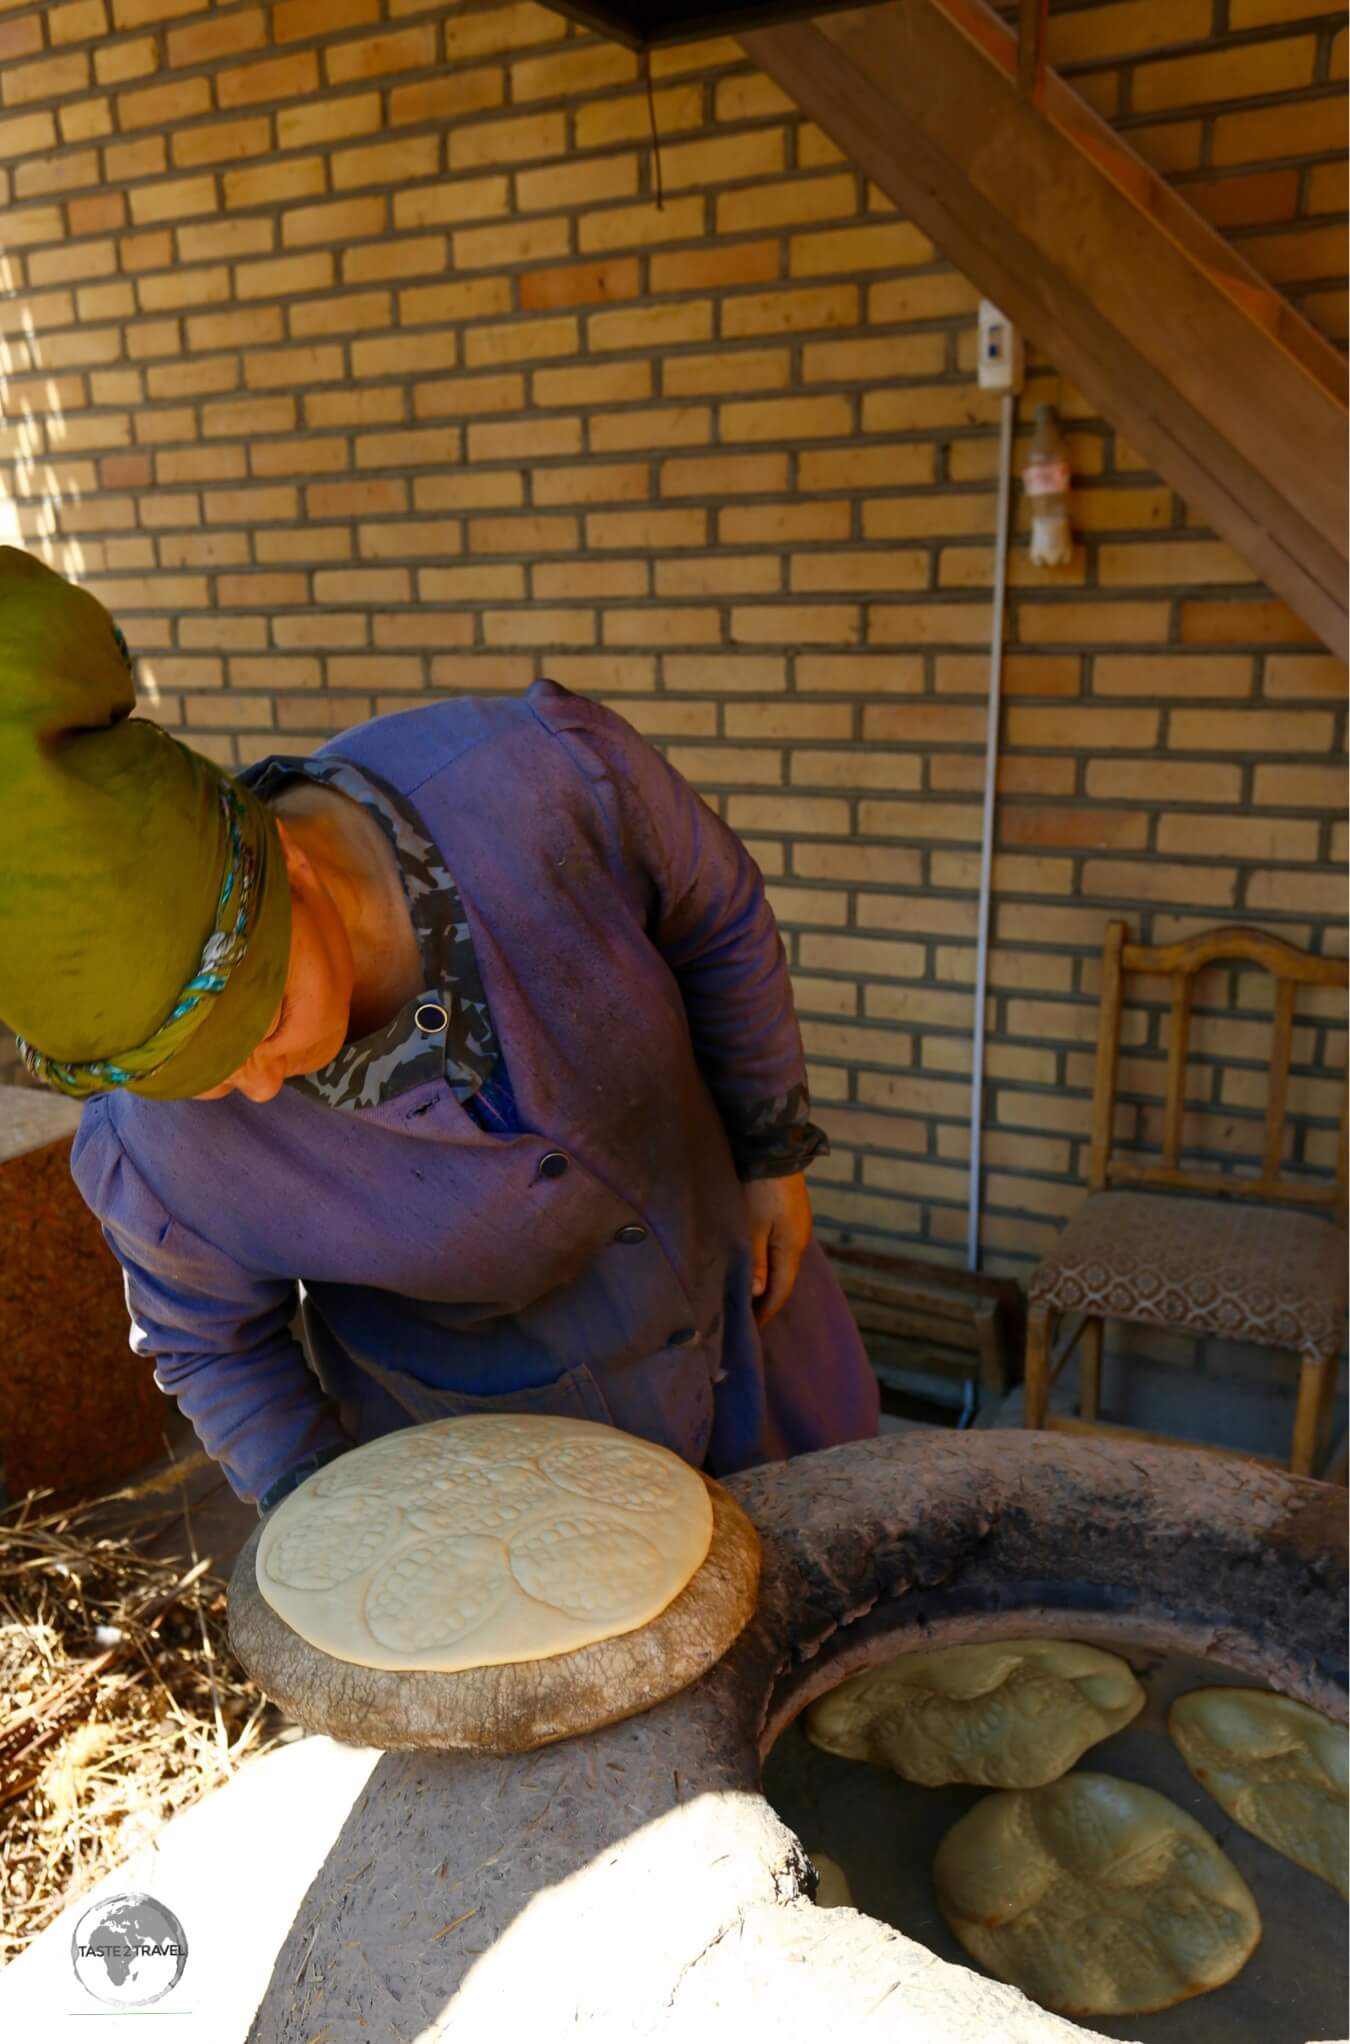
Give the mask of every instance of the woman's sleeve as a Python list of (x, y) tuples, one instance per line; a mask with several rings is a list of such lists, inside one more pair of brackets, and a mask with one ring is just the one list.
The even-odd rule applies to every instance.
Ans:
[(765, 895), (762, 874), (745, 846), (665, 759), (616, 712), (545, 681), (530, 692), (541, 720), (566, 746), (601, 804), (621, 861), (642, 891), (649, 932), (679, 981), (697, 1058), (723, 1119), (742, 1180), (794, 1173), (830, 1148), (823, 1132), (810, 1121), (805, 1061), (784, 947)]
[(232, 1488), (244, 1500), (259, 1500), (275, 1488), (283, 1495), (287, 1478), (353, 1446), (290, 1330), (296, 1304), (295, 1282), (247, 1271), (168, 1213), (137, 1170), (98, 1102), (84, 1112), (72, 1151), (71, 1174), (123, 1270), (133, 1353), (153, 1359), (156, 1383), (176, 1400), (209, 1455), (221, 1465)]

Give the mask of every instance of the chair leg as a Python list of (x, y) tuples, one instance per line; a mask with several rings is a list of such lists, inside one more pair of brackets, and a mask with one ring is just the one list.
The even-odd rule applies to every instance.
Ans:
[(1291, 1473), (1306, 1475), (1312, 1474), (1321, 1435), (1329, 1418), (1336, 1368), (1336, 1356), (1307, 1352), (1302, 1356), (1289, 1466)]
[(1024, 1428), (1039, 1429), (1044, 1427), (1050, 1388), (1049, 1372), (1050, 1348), (1055, 1316), (1050, 1307), (1033, 1303), (1028, 1307), (1024, 1376)]
[(1086, 1420), (1095, 1420), (1099, 1415), (1104, 1322), (1099, 1316), (1086, 1320), (1079, 1338), (1080, 1357), (1079, 1400), (1080, 1416)]

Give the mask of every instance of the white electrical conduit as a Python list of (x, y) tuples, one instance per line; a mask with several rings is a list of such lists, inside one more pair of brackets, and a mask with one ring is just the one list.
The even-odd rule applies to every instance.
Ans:
[[(1015, 398), (1011, 392), (1002, 398), (997, 508), (997, 521), (978, 908), (973, 1051), (971, 1090), (967, 1269), (978, 1271), (980, 1256), (982, 1130), (991, 881), (1001, 712), (1003, 645), (1010, 515), (1011, 467)], [(964, 1411), (961, 1424), (969, 1424)], [(972, 1403), (968, 1385), (967, 1406)]]

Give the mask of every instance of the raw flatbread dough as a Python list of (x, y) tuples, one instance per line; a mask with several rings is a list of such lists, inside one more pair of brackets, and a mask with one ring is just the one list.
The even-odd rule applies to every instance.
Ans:
[(452, 1418), (412, 1427), (353, 1450), (302, 1483), (265, 1521), (256, 1552), (256, 1580), (263, 1598), (298, 1635), (335, 1658), (376, 1669), (449, 1671), (551, 1658), (648, 1625), (682, 1591), (707, 1557), (713, 1526), (712, 1502), (700, 1474), (662, 1447), (589, 1421), (515, 1414)]
[(816, 1907), (855, 1907), (846, 1874), (837, 1862), (822, 1852), (811, 1850), (808, 1855), (817, 1872), (818, 1881), (815, 1899)]
[(1091, 1746), (1127, 1724), (1144, 1705), (1144, 1692), (1126, 1662), (1100, 1650), (1070, 1642), (1030, 1639), (961, 1646), (908, 1655), (850, 1678), (809, 1707), (805, 1728), (813, 1743), (834, 1754), (888, 1765), (905, 1779), (928, 1786), (961, 1783), (998, 1787), (1036, 1787), (1057, 1779)]
[(1192, 1773), (1237, 1824), (1350, 1898), (1347, 1841), (1347, 1731), (1306, 1706), (1275, 1693), (1227, 1687), (1210, 1687), (1189, 1692), (1173, 1702), (1167, 1728)]
[(1223, 1985), (1240, 1970), (1260, 1940), (1261, 1924), (1255, 1901), (1234, 1865), (1194, 1819), (1156, 1791), (1107, 1776), (1081, 1772), (1036, 1790), (999, 1792), (985, 1797), (948, 1832), (938, 1850), (933, 1869), (939, 1904), (956, 1937), (979, 1964), (1047, 2008), (1068, 2016), (1133, 2015), (1156, 2011)]

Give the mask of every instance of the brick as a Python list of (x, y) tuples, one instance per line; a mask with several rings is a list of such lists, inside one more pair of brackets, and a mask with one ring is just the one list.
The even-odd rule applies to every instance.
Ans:
[(1185, 801), (1231, 805), (1241, 800), (1242, 770), (1235, 765), (1203, 762), (1111, 760), (1099, 761), (1089, 758), (1086, 770), (1085, 793), (1095, 799), (1155, 802)]
[(407, 433), (358, 433), (356, 440), (356, 467), (361, 468), (398, 468), (418, 466), (424, 462), (457, 462), (460, 457), (460, 429), (454, 425), (425, 425)]
[(308, 388), (316, 383), (335, 381), (344, 376), (343, 350), (336, 346), (321, 347), (294, 347), (265, 352), (250, 352), (244, 359), (245, 381), (250, 389), (259, 390), (298, 387)]
[(968, 707), (925, 701), (864, 707), (862, 718), (862, 734), (865, 740), (930, 747), (956, 745), (984, 746), (986, 713), (983, 705)]
[(705, 300), (669, 306), (650, 305), (591, 314), (586, 321), (586, 344), (591, 350), (625, 349), (660, 350), (685, 343), (711, 339), (713, 327), (713, 305)]
[(210, 175), (188, 179), (179, 179), (130, 192), (131, 216), (138, 226), (215, 212), (217, 205), (216, 184)]
[[(14, 172), (14, 197), (23, 200), (49, 196), (89, 186), (97, 186), (101, 183), (98, 151), (88, 151), (20, 164)], [(0, 193), (7, 203), (6, 172), (0, 171)]]
[[(541, 407), (568, 405), (587, 408), (608, 404), (638, 401), (651, 397), (652, 369), (648, 362), (635, 362), (535, 371), (530, 392), (534, 405)], [(520, 378), (505, 379), (519, 388)]]
[(735, 401), (719, 406), (719, 426), (722, 440), (767, 440), (846, 437), (852, 430), (852, 401), (844, 395)]
[(1264, 664), (1262, 692), (1265, 696), (1280, 699), (1325, 699), (1338, 705), (1345, 701), (1347, 692), (1347, 671), (1345, 662), (1331, 654), (1269, 655)]
[(504, 73), (494, 67), (436, 76), (426, 76), (393, 89), (389, 96), (389, 123), (394, 126), (431, 121), (451, 123), (470, 113), (487, 110), (503, 105), (505, 96)]
[[(847, 481), (851, 488), (888, 487), (931, 482), (934, 472), (934, 451), (931, 446), (912, 444), (867, 447), (855, 445), (848, 450)], [(844, 478), (841, 474), (839, 457), (836, 452), (822, 453), (805, 450), (798, 456), (798, 484), (802, 491), (838, 490)]]
[(732, 738), (780, 739), (795, 742), (810, 740), (846, 740), (852, 736), (852, 709), (849, 705), (767, 702), (728, 705), (723, 714), (726, 734)]
[(783, 389), (789, 381), (790, 359), (786, 350), (765, 350), (725, 349), (709, 355), (684, 355), (672, 357), (662, 363), (662, 389), (665, 396), (694, 396), (753, 390)]
[(591, 46), (517, 61), (510, 66), (512, 102), (522, 103), (537, 99), (582, 98), (607, 86), (626, 83), (637, 77), (637, 58), (632, 52), (605, 41)]
[(999, 843), (1008, 846), (1053, 846), (1073, 849), (1144, 851), (1148, 845), (1148, 818), (1143, 813), (1096, 808), (1080, 809), (1065, 805), (1052, 807), (1004, 807), (999, 822)]
[(282, 44), (329, 34), (375, 22), (379, 17), (379, 0), (279, 0), (272, 10), (272, 31), (275, 42)]
[[(1214, 119), (1211, 162), (1217, 167), (1288, 157), (1344, 151), (1346, 134), (1346, 112), (1344, 95), (1334, 94), (1324, 98), (1300, 99), (1294, 107), (1287, 103), (1257, 110), (1220, 114)], [(1249, 46), (1248, 55), (1258, 56), (1271, 46), (1265, 43)], [(1273, 83), (1262, 89), (1274, 92), (1280, 88)]]
[(1011, 747), (1026, 746), (1041, 749), (1070, 748), (1095, 755), (1114, 750), (1144, 751), (1154, 748), (1159, 740), (1161, 714), (1155, 710), (1055, 706), (1047, 708), (1018, 704), (1009, 707), (1005, 724), (1006, 741)]
[(228, 260), (271, 252), (275, 227), (270, 219), (244, 218), (221, 218), (200, 225), (178, 228), (176, 237), (179, 260), (186, 263), (214, 260)]
[(435, 62), (436, 27), (430, 22), (403, 29), (348, 42), (335, 43), (325, 50), (325, 71), (328, 84), (338, 86), (428, 67)]
[(416, 178), (434, 176), (440, 168), (438, 137), (403, 137), (396, 141), (334, 152), (330, 162), (332, 186), (336, 190), (347, 190), (367, 185), (402, 184)]
[(1098, 581), (1102, 586), (1119, 585), (1155, 586), (1253, 582), (1258, 578), (1231, 548), (1218, 541), (1188, 541), (1178, 537), (1160, 541), (1100, 545), (1097, 550)]
[(789, 271), (795, 278), (841, 273), (851, 275), (870, 269), (915, 268), (934, 261), (936, 252), (927, 237), (908, 221), (894, 220), (880, 224), (843, 228), (792, 236), (789, 245)]
[(250, 168), (227, 170), (223, 177), (225, 204), (231, 208), (270, 205), (317, 195), (327, 189), (324, 158), (313, 156), (280, 163), (273, 161)]
[[(478, 229), (462, 229), (454, 234), (452, 267), (457, 270), (479, 267), (506, 267), (521, 263), (531, 263), (566, 254), (570, 244), (570, 221), (560, 217), (495, 223)], [(532, 271), (518, 280), (521, 310), (546, 309), (547, 302), (524, 289), (540, 273)], [(636, 276), (631, 289), (636, 294)]]
[(944, 318), (975, 313), (979, 295), (968, 282), (953, 271), (892, 279), (870, 284), (867, 295), (867, 321), (872, 326), (898, 324), (919, 320)]
[(1079, 880), (1082, 893), (1103, 896), (1127, 905), (1149, 902), (1184, 903), (1213, 908), (1229, 908), (1236, 903), (1236, 872), (1208, 866), (1169, 866), (1155, 860), (1118, 861), (1086, 860)]
[(920, 785), (922, 768), (920, 761), (907, 755), (876, 750), (866, 752), (844, 751), (819, 751), (803, 748), (792, 753), (790, 778), (795, 786), (825, 786), (898, 792), (902, 790), (917, 791)]
[(782, 778), (781, 755), (773, 751), (751, 748), (738, 748), (717, 744), (705, 747), (678, 745), (670, 747), (667, 752), (668, 762), (698, 789), (732, 787), (750, 783), (780, 785)]
[(543, 421), (525, 419), (470, 426), (467, 433), (466, 459), (483, 462), (532, 461), (551, 456), (580, 455), (583, 450), (583, 427), (580, 417), (559, 416)]
[[(741, 493), (758, 493), (784, 489), (787, 482), (787, 460), (782, 454), (740, 455), (719, 453), (713, 455), (671, 459), (660, 466), (662, 497), (705, 496), (713, 497)], [(706, 438), (709, 415), (701, 409), (696, 415), (701, 427), (699, 437)], [(749, 543), (758, 543), (758, 534)]]
[(928, 555), (918, 550), (871, 549), (857, 552), (814, 552), (792, 556), (789, 566), (789, 587), (795, 592), (839, 592), (925, 588), (928, 580)]
[(165, 567), (192, 567), (207, 568), (238, 567), (248, 564), (250, 557), (249, 537), (246, 533), (166, 534), (158, 542), (159, 564)]
[(587, 514), (584, 522), (585, 544), (588, 549), (661, 551), (666, 549), (705, 546), (707, 538), (707, 513), (701, 510), (628, 509), (615, 512), (595, 512)]
[(297, 423), (295, 398), (289, 397), (251, 397), (237, 400), (205, 404), (202, 408), (202, 432), (205, 437), (241, 437), (293, 431)]
[(1243, 860), (1314, 861), (1318, 856), (1320, 825), (1315, 819), (1298, 820), (1254, 817), (1250, 815), (1228, 818), (1202, 814), (1172, 814), (1159, 818), (1157, 848), (1161, 854)]
[(636, 197), (638, 189), (638, 157), (631, 152), (588, 161), (576, 156), (541, 171), (518, 170), (513, 177), (516, 209), (520, 214), (538, 210), (554, 211), (561, 207), (575, 208), (597, 205), (605, 201)]
[(117, 100), (118, 125), (123, 130), (147, 127), (173, 129), (182, 121), (211, 110), (211, 86), (206, 78), (191, 78), (120, 94)]
[(855, 326), (859, 319), (859, 291), (854, 284), (819, 287), (802, 287), (758, 294), (737, 295), (724, 301), (721, 308), (721, 330), (724, 338), (736, 339), (832, 327)]
[(718, 512), (718, 537), (722, 544), (731, 546), (777, 544), (809, 540), (840, 540), (849, 536), (848, 507), (842, 504), (777, 504), (768, 503), (725, 508)]
[(723, 247), (713, 246), (653, 254), (649, 259), (648, 287), (654, 293), (712, 289), (773, 281), (780, 276), (779, 248), (775, 240), (752, 243), (738, 243)]
[[(108, 19), (103, 0), (69, 0), (69, 4), (52, 6), (45, 11), (49, 37), (53, 47), (61, 47), (70, 43), (90, 40), (108, 34)], [(38, 31), (38, 20), (32, 16), (31, 28)], [(40, 29), (37, 43), (30, 46), (37, 47), (40, 43)]]
[[(1346, 885), (1344, 874), (1274, 872), (1253, 872), (1248, 879), (1245, 901), (1246, 907), (1262, 912), (1313, 914), (1341, 920), (1344, 916)], [(1322, 1111), (1335, 1113), (1331, 1088), (1327, 1088), (1328, 1100)]]
[(1168, 607), (1165, 602), (1088, 602), (1039, 603), (1023, 602), (1019, 608), (1019, 638), (1025, 643), (1089, 645), (1160, 640), (1166, 636), (1168, 625)]
[(222, 109), (302, 98), (319, 91), (319, 68), (317, 54), (310, 52), (295, 52), (219, 72), (216, 81), (218, 101)]
[[(379, 94), (346, 95), (338, 100), (322, 95), (311, 104), (280, 108), (276, 115), (278, 146), (282, 149), (305, 148), (379, 131), (382, 123)], [(239, 122), (241, 128), (252, 124)]]
[(342, 255), (342, 278), (344, 283), (359, 284), (412, 275), (436, 274), (444, 270), (446, 261), (446, 244), (444, 236), (416, 238), (403, 237), (385, 240), (368, 246), (345, 249)]
[(470, 550), (477, 553), (531, 554), (537, 552), (572, 552), (577, 550), (579, 539), (578, 521), (571, 516), (528, 517), (472, 518), (469, 527)]
[(525, 570), (515, 562), (492, 566), (479, 564), (464, 568), (421, 570), (418, 576), (418, 598), (425, 602), (471, 602), (523, 600), (525, 595)]
[[(1339, 214), (1347, 211), (1347, 173), (1350, 167), (1342, 160), (1313, 166), (1307, 173), (1305, 188), (1305, 206), (1308, 214), (1334, 213)], [(1281, 178), (1292, 173), (1280, 173)], [(1251, 180), (1240, 180), (1244, 185)]]
[(262, 441), (250, 447), (250, 467), (255, 476), (296, 476), (340, 471), (346, 467), (349, 457), (346, 442), (339, 438), (324, 439), (309, 437), (303, 439)]
[(982, 814), (978, 804), (901, 800), (895, 801), (865, 800), (859, 803), (858, 826), (862, 834), (979, 842)]
[(190, 318), (185, 324), (188, 349), (203, 352), (234, 347), (265, 344), (283, 339), (283, 325), (280, 310), (274, 307), (258, 307), (248, 312), (237, 311), (222, 315), (206, 314)]
[(648, 469), (646, 463), (608, 464), (589, 462), (580, 468), (537, 471), (533, 479), (534, 502), (543, 505), (574, 503), (628, 503), (645, 501), (649, 494)]
[[(577, 107), (574, 117), (575, 146), (580, 150), (601, 148), (625, 141), (648, 142), (651, 117), (645, 92), (631, 95), (609, 96)], [(652, 93), (657, 133), (664, 138), (685, 130), (703, 127), (703, 90), (697, 83)]]
[(239, 264), (235, 271), (235, 290), (239, 299), (286, 297), (294, 293), (323, 290), (331, 287), (335, 281), (333, 255), (326, 251), (313, 251), (304, 255), (295, 255)]
[(445, 59), (450, 64), (475, 55), (492, 54), (534, 45), (557, 43), (567, 31), (556, 14), (531, 0), (521, 0), (519, 4), (484, 12), (451, 15), (445, 22)]
[(721, 620), (717, 610), (691, 606), (686, 607), (626, 609), (610, 608), (602, 618), (602, 638), (606, 645), (642, 646), (658, 643), (675, 646), (718, 643), (721, 638)]
[(1198, 104), (1226, 105), (1237, 99), (1287, 91), (1312, 83), (1317, 40), (1310, 35), (1254, 44), (1208, 49), (1201, 54), (1136, 65), (1132, 74), (1132, 109), (1142, 113)]
[(134, 288), (129, 282), (79, 289), (76, 294), (77, 313), (82, 322), (131, 317), (136, 311)]
[(304, 528), (297, 531), (255, 531), (252, 536), (255, 556), (260, 565), (291, 563), (315, 564), (350, 558), (353, 549), (350, 531), (330, 526), (322, 529)]
[[(471, 367), (554, 356), (574, 356), (578, 349), (578, 324), (573, 316), (548, 319), (535, 319), (504, 326), (476, 328), (465, 335), (465, 363)], [(454, 287), (467, 290), (469, 285)]]
[[(335, 483), (311, 485), (305, 489), (306, 516), (315, 519), (365, 517), (406, 511), (408, 507), (408, 484), (401, 478), (359, 480), (355, 478), (345, 478)], [(403, 526), (383, 528), (390, 533), (412, 533), (416, 528)]]
[[(360, 525), (355, 535), (363, 555), (378, 560), (415, 560), (419, 554), (427, 554), (436, 560), (464, 552), (464, 534), (460, 525), (451, 519), (414, 519), (408, 523), (400, 519), (387, 519), (383, 525)], [(317, 495), (323, 501), (323, 485), (316, 491), (307, 491), (306, 496)], [(419, 595), (429, 595), (418, 580)]]
[(702, 196), (673, 201), (658, 209), (652, 202), (599, 210), (582, 215), (578, 222), (578, 247), (584, 253), (595, 253), (658, 242), (698, 238), (703, 234), (706, 208)]
[(0, 120), (0, 160), (17, 157), (24, 158), (55, 147), (57, 142), (56, 126), (52, 116), (47, 110), (11, 119)]
[(139, 302), (145, 312), (175, 311), (198, 305), (229, 300), (231, 294), (229, 269), (223, 266), (183, 270), (160, 275), (142, 277), (137, 286)]
[(658, 596), (675, 598), (699, 596), (778, 594), (781, 586), (780, 564), (773, 555), (755, 556), (739, 554), (719, 559), (704, 554), (678, 560), (658, 562), (655, 567), (655, 591)]
[(867, 632), (869, 644), (896, 644), (909, 645), (986, 643), (988, 635), (988, 611), (985, 605), (911, 603), (899, 606), (869, 605)]
[(396, 226), (402, 230), (453, 224), (463, 220), (499, 216), (509, 205), (509, 180), (504, 176), (489, 176), (476, 179), (458, 179), (452, 183), (399, 191), (394, 193), (394, 218)]
[(1199, 695), (1231, 699), (1251, 694), (1252, 666), (1251, 656), (1229, 656), (1212, 654), (1180, 655), (1150, 653), (1130, 655), (1097, 655), (1093, 664), (1093, 689), (1096, 694), (1159, 697), (1176, 701)]
[(861, 634), (861, 622), (857, 605), (838, 604), (815, 606), (768, 605), (732, 608), (729, 635), (734, 644), (826, 642), (844, 645), (857, 642)]
[(720, 234), (753, 233), (772, 228), (795, 227), (817, 220), (846, 217), (856, 211), (857, 195), (856, 177), (851, 173), (821, 177), (796, 178), (776, 183), (758, 183), (743, 190), (719, 194), (716, 201), (716, 231)]
[[(7, 62), (0, 76), (0, 94), (6, 107), (15, 107), (53, 99), (85, 89), (92, 81), (89, 53), (72, 51), (59, 56), (52, 56), (30, 64), (14, 64)], [(0, 49), (0, 56), (9, 54)]]
[(413, 477), (414, 507), (419, 512), (513, 507), (522, 504), (524, 492), (519, 472), (483, 471), (465, 471)]
[(502, 163), (532, 163), (566, 153), (566, 116), (561, 113), (535, 114), (451, 128), (448, 143), (448, 163), (452, 171)]
[(1225, 755), (1240, 752), (1266, 753), (1325, 753), (1331, 746), (1334, 726), (1329, 712), (1282, 709), (1267, 711), (1173, 711), (1169, 721), (1168, 743), (1176, 751), (1194, 750)]
[(223, 17), (169, 31), (165, 39), (169, 65), (183, 67), (215, 63), (224, 58), (248, 53), (263, 46), (267, 39), (266, 21), (261, 8), (253, 7), (236, 11)]
[(133, 40), (123, 40), (94, 52), (94, 70), (98, 83), (104, 87), (124, 83), (135, 78), (151, 75), (159, 69), (159, 56), (154, 38), (146, 37)]
[(413, 288), (399, 293), (399, 317), (403, 324), (435, 323), (440, 324), (496, 316), (510, 311), (510, 280), (504, 277), (480, 277), (443, 284)]
[(591, 610), (522, 610), (505, 611), (487, 610), (482, 613), (482, 627), (485, 640), (490, 645), (524, 646), (531, 645), (550, 647), (562, 644), (593, 644), (596, 636), (595, 617)]
[(711, 412), (705, 407), (690, 406), (676, 409), (631, 410), (610, 414), (596, 414), (591, 417), (589, 431), (591, 450), (598, 453), (623, 452), (638, 448), (653, 449), (693, 445), (711, 440)]

